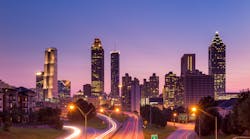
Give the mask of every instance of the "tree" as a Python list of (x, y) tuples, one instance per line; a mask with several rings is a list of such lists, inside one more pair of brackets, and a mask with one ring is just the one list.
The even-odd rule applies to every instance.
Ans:
[[(91, 110), (92, 111), (88, 114), (87, 118), (88, 116), (88, 120), (96, 116), (96, 109), (92, 103), (87, 103), (89, 102), (82, 100), (84, 99), (80, 99), (76, 101), (76, 105), (85, 113), (86, 113)], [(84, 118), (78, 110), (73, 110), (75, 111), (69, 111), (67, 115), (69, 119), (69, 120), (74, 121), (82, 121)]]
[[(197, 134), (199, 134), (199, 127), (200, 125), (201, 132), (200, 134), (203, 136), (209, 135), (214, 133), (215, 127), (215, 118), (208, 116), (203, 113), (198, 111), (199, 118), (196, 119), (195, 126), (195, 130)], [(217, 117), (218, 129), (220, 128), (220, 125), (222, 118), (218, 112), (216, 106), (215, 108), (216, 104), (215, 99), (210, 96), (208, 96), (200, 99), (199, 104), (199, 109), (201, 109), (206, 112), (212, 115)]]
[[(195, 126), (195, 130), (198, 135), (199, 133), (199, 125), (201, 130), (201, 135), (204, 136), (205, 136), (209, 135), (214, 134), (215, 126), (215, 118), (213, 117), (208, 116), (202, 113), (199, 113), (199, 118), (196, 119)], [(215, 107), (210, 107), (205, 110), (205, 111), (210, 114), (217, 117), (217, 124), (219, 130), (220, 128), (222, 118)]]
[(62, 129), (62, 121), (60, 119), (61, 110), (58, 108), (54, 108), (56, 109), (49, 107), (45, 107), (47, 108), (43, 108), (38, 111), (38, 122), (42, 124), (46, 124), (57, 129)]
[(167, 118), (163, 115), (163, 113), (159, 108), (150, 106), (148, 105), (141, 107), (141, 110), (140, 111), (143, 119), (148, 121), (149, 123), (150, 121), (150, 108), (151, 110), (151, 116), (152, 124), (162, 127), (165, 127), (167, 122)]
[(200, 99), (199, 104), (199, 108), (202, 109), (206, 109), (207, 108), (216, 106), (216, 103), (213, 97), (209, 96), (205, 97), (204, 97)]

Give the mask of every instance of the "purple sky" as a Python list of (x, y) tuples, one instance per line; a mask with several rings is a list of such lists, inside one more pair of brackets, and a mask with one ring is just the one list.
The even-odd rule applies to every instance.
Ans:
[(134, 77), (140, 78), (141, 83), (143, 78), (148, 78), (154, 71), (160, 78), (160, 90), (162, 90), (165, 74), (171, 71), (179, 75), (180, 73), (180, 58), (185, 53), (196, 53), (196, 68), (206, 73), (208, 72), (208, 48), (213, 38), (215, 31), (219, 31), (223, 41), (226, 45), (226, 70), (227, 74), (226, 87), (228, 92), (249, 88), (250, 72), (249, 56), (250, 48), (250, 1), (220, 0), (199, 1), (197, 0), (184, 1), (179, 0), (173, 1), (166, 1), (162, 0), (156, 1), (147, 0), (135, 1), (126, 0), (122, 2), (113, 0), (107, 1), (88, 1), (46, 0), (39, 1), (27, 0), (23, 1), (15, 0), (0, 0), (0, 79), (8, 83), (16, 86), (35, 87), (35, 72), (43, 70), (44, 50), (48, 47), (56, 47), (58, 50), (58, 75), (59, 79), (67, 79), (72, 81), (72, 92), (82, 89), (82, 85), (90, 82), (90, 48), (95, 36), (101, 39), (105, 52), (105, 88), (106, 92), (110, 92), (110, 51), (116, 47), (121, 53), (121, 77), (127, 72)]

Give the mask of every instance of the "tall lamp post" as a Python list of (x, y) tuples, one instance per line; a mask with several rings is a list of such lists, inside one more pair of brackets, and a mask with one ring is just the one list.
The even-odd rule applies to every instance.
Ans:
[[(218, 134), (217, 129), (218, 131), (217, 126), (217, 116), (212, 115), (205, 111), (201, 109), (194, 107), (190, 110), (192, 110), (192, 112), (196, 112), (198, 109), (200, 111), (206, 115), (212, 118), (215, 118), (215, 132), (214, 130), (215, 134), (215, 139), (219, 138), (218, 137)], [(199, 137), (200, 135), (200, 119), (199, 120)], [(200, 118), (200, 116), (198, 117)]]
[(87, 113), (85, 113), (81, 110), (82, 109), (77, 106), (78, 105), (73, 104), (70, 104), (69, 107), (70, 110), (75, 110), (76, 107), (80, 112), (81, 114), (84, 118), (85, 124), (84, 123), (85, 127), (84, 125), (85, 129), (84, 128), (85, 131), (85, 138), (87, 139), (87, 117), (93, 109), (92, 107)]
[[(110, 118), (111, 118), (111, 116), (113, 113), (113, 111), (108, 111), (103, 108), (99, 108), (101, 109), (99, 110), (102, 114), (103, 113), (106, 111), (108, 113), (109, 117)], [(119, 113), (120, 111), (120, 109), (119, 108), (115, 108), (114, 111), (114, 112)], [(110, 127), (110, 121), (109, 123), (109, 129)], [(109, 119), (109, 120), (110, 120), (111, 119)]]
[(173, 116), (174, 120), (173, 118), (174, 124), (175, 127), (175, 124), (177, 113), (173, 113)]

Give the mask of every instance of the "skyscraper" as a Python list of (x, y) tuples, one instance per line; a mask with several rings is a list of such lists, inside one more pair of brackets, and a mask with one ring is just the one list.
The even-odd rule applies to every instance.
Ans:
[(159, 76), (156, 76), (156, 74), (154, 72), (152, 76), (150, 76), (149, 81), (150, 87), (151, 97), (158, 97), (159, 93)]
[(37, 72), (36, 75), (36, 89), (37, 101), (41, 101), (40, 102), (44, 100), (43, 85), (44, 76), (43, 78), (44, 74), (44, 72), (40, 71), (42, 72)]
[(143, 106), (149, 104), (149, 101), (148, 101), (151, 96), (151, 93), (150, 82), (145, 79), (143, 79), (143, 84), (140, 85), (141, 95), (141, 105)]
[(57, 74), (57, 49), (55, 48), (47, 48), (45, 51), (45, 55), (44, 72), (44, 82), (43, 86), (44, 90), (44, 96), (46, 101), (50, 101), (54, 98), (58, 98), (58, 91)]
[(104, 92), (104, 49), (102, 47), (101, 40), (99, 38), (95, 38), (93, 45), (92, 43), (91, 52), (91, 86), (91, 92), (93, 96), (99, 96), (101, 95), (99, 94)]
[(220, 37), (218, 32), (216, 32), (213, 40), (212, 43), (209, 48), (209, 63), (208, 61), (209, 67), (209, 75), (212, 75), (214, 79), (214, 97), (217, 101), (219, 95), (221, 94), (222, 96), (225, 92), (226, 80), (225, 78), (226, 74), (226, 45), (223, 43), (221, 38)]
[(131, 84), (130, 92), (131, 94), (131, 99), (130, 97), (131, 101), (131, 106), (130, 110), (131, 112), (135, 112), (135, 111), (139, 113), (140, 113), (140, 104), (141, 96), (140, 92), (141, 94), (139, 80), (136, 78), (135, 77)]
[(131, 106), (131, 93), (130, 89), (131, 91), (132, 77), (127, 73), (126, 72), (125, 76), (122, 77), (122, 106), (124, 110), (129, 110), (129, 109)]
[(118, 97), (119, 95), (119, 81), (120, 77), (119, 79), (120, 75), (119, 77), (120, 73), (119, 66), (120, 68), (119, 61), (120, 53), (117, 51), (112, 51), (111, 54), (111, 96)]
[(183, 77), (184, 93), (184, 103), (185, 107), (189, 107), (195, 105), (197, 105), (199, 101), (202, 97), (210, 96), (213, 97), (214, 87), (213, 77), (210, 75), (206, 75), (201, 72), (197, 70), (193, 71), (186, 74), (185, 73), (185, 77)]
[(187, 72), (191, 72), (195, 70), (195, 54), (184, 54), (181, 59), (181, 76), (185, 75)]
[(181, 78), (177, 76), (177, 75), (172, 72), (169, 72), (169, 73), (165, 75), (165, 82), (163, 96), (164, 106), (167, 107), (182, 106), (184, 102), (183, 101), (183, 90), (184, 92), (183, 84)]

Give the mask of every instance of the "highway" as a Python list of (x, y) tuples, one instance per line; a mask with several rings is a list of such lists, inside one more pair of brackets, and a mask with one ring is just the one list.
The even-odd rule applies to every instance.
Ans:
[(113, 139), (144, 139), (143, 131), (142, 130), (142, 126), (138, 116), (136, 114), (128, 112), (123, 112), (129, 116), (129, 117), (126, 122), (124, 122), (121, 128), (112, 138)]
[[(185, 124), (178, 123), (174, 124), (176, 125), (178, 129), (167, 137), (169, 138), (166, 139), (198, 139), (198, 137), (196, 133), (194, 131), (194, 124), (188, 123), (190, 124)], [(173, 125), (173, 123), (172, 122), (168, 122), (169, 125)]]
[[(111, 127), (105, 130), (97, 130), (93, 128), (88, 127), (87, 130), (87, 138), (90, 139), (100, 139), (109, 138), (109, 136), (117, 130), (117, 124), (114, 120), (103, 114), (98, 113), (97, 116), (99, 118), (105, 121), (111, 125)], [(60, 137), (59, 139), (80, 139), (85, 138), (84, 128), (83, 126), (75, 125), (64, 125), (63, 128), (71, 131), (70, 134), (64, 137)]]

